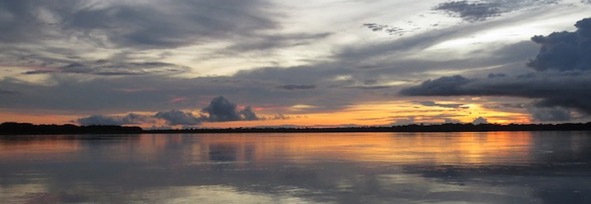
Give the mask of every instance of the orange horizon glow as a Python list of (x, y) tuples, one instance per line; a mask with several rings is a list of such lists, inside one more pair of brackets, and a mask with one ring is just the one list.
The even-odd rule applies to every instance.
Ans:
[[(293, 126), (308, 127), (325, 126), (329, 127), (346, 126), (380, 126), (397, 125), (396, 121), (413, 120), (409, 123), (439, 124), (444, 123), (444, 118), (463, 123), (471, 123), (475, 118), (482, 117), (487, 119), (489, 123), (505, 124), (514, 123), (532, 123), (530, 116), (526, 113), (504, 112), (485, 108), (482, 104), (472, 103), (465, 104), (465, 108), (451, 108), (422, 106), (409, 101), (394, 101), (382, 103), (367, 103), (349, 106), (343, 109), (330, 112), (305, 112), (305, 110), (299, 110), (289, 114), (282, 114), (286, 118), (279, 119), (273, 118), (278, 114), (268, 113), (266, 109), (253, 107), (253, 108), (262, 112), (256, 114), (263, 120), (247, 121), (213, 122), (206, 122), (195, 127), (216, 128), (253, 127), (268, 126)], [(88, 116), (74, 115), (46, 114), (42, 113), (30, 114), (25, 113), (5, 112), (0, 111), (0, 117), (6, 122), (24, 122), (36, 124), (76, 124), (76, 120)], [(128, 126), (139, 126), (144, 128), (163, 127), (167, 125), (162, 121), (156, 121), (155, 123), (145, 124), (131, 124)], [(154, 112), (135, 112), (133, 113), (148, 115), (154, 115)], [(440, 104), (454, 103), (450, 101), (444, 101)], [(306, 108), (307, 106), (299, 104), (298, 108)], [(191, 112), (195, 115), (199, 115), (199, 112)]]

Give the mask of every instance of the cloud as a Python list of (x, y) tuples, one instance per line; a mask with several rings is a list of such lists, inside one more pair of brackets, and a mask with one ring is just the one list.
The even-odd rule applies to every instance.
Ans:
[(259, 120), (259, 119), (255, 113), (252, 109), (251, 106), (246, 106), (243, 110), (239, 111), (240, 116), (241, 114), (241, 119), (246, 120)]
[(157, 118), (165, 120), (167, 124), (172, 126), (177, 125), (188, 125), (190, 126), (195, 125), (199, 125), (204, 121), (204, 117), (198, 117), (194, 116), (191, 112), (187, 112), (178, 110), (171, 110), (169, 111), (163, 112), (159, 112), (154, 115), (155, 118)]
[(19, 92), (8, 90), (4, 90), (0, 89), (0, 94), (7, 95), (11, 95), (16, 94)]
[(114, 63), (107, 60), (96, 60), (98, 61), (80, 63), (78, 62), (71, 63), (53, 70), (34, 70), (22, 73), (29, 75), (36, 74), (59, 73), (64, 73), (87, 74), (107, 76), (134, 75), (166, 74), (170, 74), (181, 73), (189, 69), (188, 67), (181, 66), (169, 63), (157, 62), (136, 62)]
[(402, 28), (398, 27), (393, 27), (388, 25), (373, 23), (365, 23), (361, 26), (365, 27), (374, 32), (385, 32), (386, 34), (393, 35), (397, 35), (401, 36), (405, 34), (405, 32)]
[[(169, 1), (165, 4), (157, 1), (149, 1), (135, 2), (131, 1), (119, 2), (60, 1), (52, 0), (39, 2), (25, 0), (0, 3), (0, 10), (7, 11), (0, 25), (5, 32), (0, 37), (2, 41), (38, 39), (39, 35), (50, 36), (52, 30), (60, 31), (64, 34), (95, 40), (105, 43), (114, 43), (119, 46), (130, 47), (157, 48), (168, 48), (182, 46), (205, 40), (222, 38), (233, 36), (251, 35), (256, 31), (275, 27), (275, 23), (266, 16), (271, 15), (264, 8), (268, 3), (258, 0), (245, 0), (241, 1), (229, 0), (214, 1), (198, 0), (175, 0)], [(107, 42), (100, 40), (106, 38)]]
[(442, 11), (453, 17), (459, 17), (465, 21), (472, 22), (484, 21), (496, 17), (501, 16), (502, 14), (511, 12), (516, 10), (520, 10), (530, 8), (537, 6), (545, 6), (553, 4), (558, 4), (561, 0), (521, 0), (517, 1), (497, 0), (466, 1), (452, 1), (441, 3), (431, 10)]
[(475, 118), (472, 122), (472, 124), (476, 125), (483, 124), (488, 124), (488, 120), (487, 119), (482, 117), (477, 117), (479, 118)]
[(292, 47), (305, 45), (312, 44), (331, 36), (333, 33), (324, 32), (322, 33), (294, 33), (284, 34), (264, 35), (250, 36), (251, 38), (250, 40), (238, 42), (235, 44), (226, 48), (224, 52), (239, 53), (250, 51), (259, 51), (280, 48)]
[(415, 117), (411, 116), (410, 116), (406, 118), (401, 118), (395, 119), (394, 123), (391, 125), (395, 126), (399, 126), (410, 125), (415, 123)]
[[(460, 96), (464, 95), (481, 96), (509, 96), (529, 98), (534, 99), (534, 107), (554, 108), (556, 107), (571, 108), (586, 114), (591, 114), (591, 95), (587, 87), (591, 87), (591, 72), (589, 60), (591, 59), (591, 40), (590, 36), (591, 28), (591, 19), (584, 19), (575, 23), (578, 30), (572, 33), (566, 32), (554, 33), (546, 37), (538, 36), (532, 38), (533, 41), (542, 45), (540, 52), (528, 65), (538, 72), (510, 77), (492, 77), (481, 79), (469, 79), (459, 75), (442, 77), (437, 79), (424, 81), (419, 85), (405, 88), (399, 92), (403, 95), (420, 96)], [(538, 114), (540, 119), (552, 118), (543, 114)], [(570, 56), (562, 56), (560, 52), (566, 53)], [(550, 112), (552, 116), (559, 112)]]
[(527, 75), (527, 77), (519, 76), (498, 78), (468, 79), (462, 76), (444, 77), (433, 80), (428, 80), (417, 86), (405, 88), (400, 91), (401, 95), (416, 96), (509, 96), (536, 99), (534, 105), (540, 107), (554, 107), (558, 106), (568, 108), (574, 108), (587, 114), (591, 114), (591, 104), (587, 102), (591, 100), (591, 95), (586, 87), (591, 87), (591, 72), (564, 73), (555, 72), (549, 73), (540, 73)]
[(437, 79), (424, 81), (419, 86), (411, 87), (403, 89), (400, 93), (404, 95), (419, 96), (429, 96), (434, 95), (438, 96), (457, 95), (465, 95), (463, 86), (469, 84), (472, 80), (466, 78), (460, 75), (455, 75), (453, 76), (447, 76), (441, 77)]
[(449, 118), (443, 118), (443, 123), (446, 124), (454, 124), (461, 123), (461, 121), (457, 119)]
[(200, 125), (204, 122), (216, 122), (239, 121), (261, 120), (253, 110), (251, 106), (247, 106), (243, 109), (239, 111), (236, 110), (236, 105), (228, 101), (222, 96), (213, 99), (210, 103), (210, 105), (202, 109), (202, 111), (208, 113), (210, 115), (203, 115), (195, 116), (192, 112), (179, 110), (161, 111), (158, 112), (153, 115), (145, 115), (133, 113), (130, 113), (124, 116), (102, 115), (93, 115), (78, 119), (74, 121), (82, 125), (121, 125), (142, 124), (146, 123), (151, 124), (156, 124), (158, 120), (162, 120), (166, 122), (167, 125), (174, 126), (178, 125), (187, 126), (191, 126)]
[(499, 16), (503, 12), (499, 6), (499, 5), (492, 3), (488, 3), (461, 1), (453, 1), (449, 2), (441, 3), (432, 10), (437, 10), (444, 11), (450, 15), (459, 17), (467, 21), (472, 22), (485, 20), (492, 17)]
[(243, 110), (237, 111), (236, 104), (229, 101), (222, 96), (218, 97), (213, 99), (208, 106), (202, 109), (202, 113), (203, 112), (208, 114), (207, 120), (211, 122), (239, 121), (242, 120), (257, 120), (259, 119), (256, 115), (252, 110), (250, 106), (245, 107)]
[(569, 121), (574, 118), (573, 117), (570, 111), (564, 108), (558, 107), (546, 108), (548, 107), (530, 107), (532, 108), (528, 108), (528, 110), (531, 114), (532, 118), (534, 121), (543, 122), (560, 122)]
[(302, 85), (290, 84), (286, 84), (288, 85), (284, 85), (278, 86), (278, 88), (288, 90), (299, 90), (312, 89), (316, 88), (316, 85), (311, 84), (309, 85)]
[(76, 120), (77, 123), (84, 126), (93, 125), (127, 125), (136, 124), (149, 123), (154, 122), (154, 119), (150, 116), (143, 115), (132, 113), (123, 116), (119, 116), (99, 115), (92, 115), (88, 117), (82, 118)]
[(532, 41), (541, 45), (539, 53), (536, 58), (530, 61), (527, 65), (532, 68), (539, 71), (550, 70), (568, 71), (571, 70), (591, 70), (591, 18), (587, 18), (576, 22), (575, 26), (577, 30), (573, 32), (564, 31), (562, 32), (555, 32), (547, 36), (539, 35), (532, 37)]
[(490, 73), (488, 76), (488, 78), (493, 78), (506, 77), (507, 75), (503, 73)]
[(439, 103), (432, 101), (417, 101), (414, 103), (422, 104), (420, 105), (434, 107), (452, 108), (467, 108), (463, 105), (465, 104), (455, 104), (453, 103), (449, 104), (445, 104)]

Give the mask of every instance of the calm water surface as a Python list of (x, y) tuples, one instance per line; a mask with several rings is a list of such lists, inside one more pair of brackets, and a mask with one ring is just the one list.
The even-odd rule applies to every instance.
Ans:
[(53, 136), (16, 136), (0, 138), (0, 202), (5, 203), (591, 203), (591, 132), (491, 132), (487, 133), (316, 133), (294, 134), (193, 134), (105, 136), (97, 135)]

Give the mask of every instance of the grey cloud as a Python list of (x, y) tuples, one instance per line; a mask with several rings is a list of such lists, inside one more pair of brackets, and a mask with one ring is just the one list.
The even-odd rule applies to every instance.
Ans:
[(252, 109), (251, 106), (246, 106), (243, 110), (239, 111), (239, 113), (242, 117), (243, 120), (259, 120), (259, 118), (256, 114)]
[(257, 120), (259, 119), (256, 115), (252, 110), (250, 106), (245, 107), (243, 110), (237, 111), (236, 104), (229, 101), (222, 96), (213, 99), (208, 106), (202, 109), (202, 112), (208, 113), (207, 120), (213, 122), (237, 121), (244, 120)]
[(400, 126), (414, 124), (415, 122), (415, 117), (411, 116), (410, 116), (406, 118), (399, 118), (395, 119), (395, 121), (391, 124), (394, 126)]
[(531, 114), (533, 120), (535, 121), (542, 122), (560, 122), (569, 121), (574, 118), (573, 117), (570, 111), (567, 109), (559, 107), (532, 107), (528, 108), (528, 110)]
[(85, 126), (90, 125), (121, 125), (123, 124), (121, 120), (115, 118), (110, 116), (97, 115), (93, 115), (88, 117), (78, 119), (77, 122), (81, 125)]
[(374, 23), (366, 23), (362, 25), (362, 26), (374, 32), (383, 32), (390, 35), (397, 35), (401, 36), (405, 34), (405, 32), (402, 28), (398, 27), (395, 27), (387, 25)]
[(493, 78), (506, 77), (507, 75), (503, 73), (490, 73), (488, 76), (488, 78)]
[(186, 67), (168, 63), (158, 62), (146, 62), (136, 63), (132, 62), (126, 63), (113, 63), (106, 60), (99, 60), (94, 62), (84, 63), (72, 63), (65, 66), (59, 68), (57, 71), (63, 73), (93, 74), (94, 75), (136, 75), (159, 74), (169, 74), (180, 73), (189, 69)]
[[(370, 101), (380, 101), (391, 100), (392, 95), (384, 95), (398, 90), (399, 86), (386, 86), (391, 82), (409, 81), (409, 79), (431, 70), (460, 69), (464, 70), (485, 66), (498, 65), (500, 60), (504, 63), (524, 54), (515, 54), (515, 49), (509, 48), (497, 55), (475, 59), (442, 61), (426, 59), (416, 60), (401, 59), (397, 55), (418, 51), (448, 39), (465, 35), (489, 27), (510, 24), (508, 20), (500, 19), (496, 21), (488, 21), (477, 24), (464, 24), (448, 29), (444, 29), (381, 44), (366, 44), (347, 47), (337, 51), (334, 61), (312, 64), (314, 65), (284, 68), (270, 67), (237, 72), (234, 76), (222, 77), (174, 78), (163, 75), (143, 75), (116, 77), (97, 77), (90, 80), (82, 80), (76, 76), (62, 76), (58, 74), (48, 74), (53, 86), (40, 86), (28, 83), (8, 80), (0, 80), (0, 87), (10, 90), (19, 90), (20, 94), (10, 101), (0, 99), (0, 105), (7, 108), (75, 111), (85, 113), (100, 111), (116, 112), (143, 111), (158, 111), (172, 109), (191, 109), (190, 103), (204, 100), (198, 96), (216, 96), (221, 94), (238, 99), (237, 103), (264, 104), (272, 104), (277, 107), (283, 107), (280, 112), (293, 113), (287, 107), (299, 104), (308, 105), (315, 108), (296, 111), (322, 111), (339, 110), (351, 104)], [(298, 91), (296, 95), (291, 91), (277, 91), (277, 85), (315, 85), (317, 88)], [(175, 96), (187, 97), (185, 104), (170, 104), (170, 99)], [(374, 69), (358, 69), (364, 65), (375, 65)], [(93, 62), (80, 61), (81, 64), (95, 65)], [(527, 53), (531, 51), (526, 45), (527, 49), (516, 49)], [(61, 62), (63, 67), (73, 62)], [(132, 92), (123, 92), (124, 89), (137, 90)], [(349, 77), (349, 80), (340, 80), (342, 76)], [(365, 83), (372, 80), (376, 83)]]
[(591, 100), (591, 94), (587, 87), (591, 87), (591, 73), (587, 72), (573, 73), (557, 73), (539, 73), (528, 78), (512, 77), (477, 79), (468, 79), (462, 76), (444, 77), (438, 79), (426, 81), (417, 86), (405, 88), (400, 92), (402, 95), (419, 96), (507, 96), (522, 97), (534, 99), (538, 99), (535, 105), (539, 107), (554, 107), (558, 106), (568, 108), (574, 108), (587, 114), (591, 114), (591, 104), (587, 102)]
[[(94, 4), (82, 1), (11, 1), (0, 3), (0, 9), (9, 11), (0, 25), (6, 31), (0, 36), (1, 40), (24, 39), (20, 35), (30, 33), (32, 28), (36, 31), (45, 31), (49, 27), (82, 37), (93, 38), (97, 36), (106, 36), (108, 40), (121, 46), (150, 48), (177, 47), (193, 43), (198, 41), (232, 36), (251, 35), (254, 31), (276, 27), (275, 23), (266, 17), (270, 14), (264, 10), (265, 2), (257, 0), (245, 0), (241, 1), (233, 0), (212, 1), (204, 0), (175, 0), (166, 2), (150, 1), (140, 3), (126, 2), (103, 2)], [(39, 25), (44, 25), (40, 28), (35, 28)]]
[(329, 37), (332, 33), (290, 33), (292, 34), (272, 35), (262, 35), (252, 36), (247, 40), (237, 42), (231, 46), (226, 48), (225, 52), (230, 52), (237, 53), (249, 51), (260, 51), (278, 48), (283, 48), (310, 44), (322, 39)]
[(166, 121), (168, 125), (188, 125), (190, 126), (195, 125), (199, 125), (203, 122), (204, 118), (200, 116), (201, 117), (197, 117), (195, 116), (190, 112), (186, 112), (178, 110), (169, 110), (171, 111), (159, 112), (154, 115), (155, 119), (156, 118), (162, 119)]
[(279, 113), (270, 118), (267, 118), (267, 120), (284, 120), (293, 118), (293, 117), (285, 115), (281, 113)]
[(464, 108), (464, 104), (445, 104), (439, 103), (432, 101), (417, 101), (414, 103), (422, 104), (420, 105), (427, 106), (435, 107), (452, 108)]
[(483, 124), (487, 124), (488, 122), (488, 120), (487, 119), (482, 117), (477, 117), (479, 118), (475, 118), (472, 122), (472, 124), (476, 125)]
[(316, 85), (311, 85), (313, 84), (308, 85), (304, 85), (290, 84), (286, 84), (288, 85), (284, 85), (278, 86), (278, 88), (288, 90), (299, 90), (312, 89), (316, 88)]
[(447, 12), (451, 15), (458, 16), (464, 20), (472, 22), (485, 20), (492, 17), (499, 16), (503, 12), (499, 6), (499, 5), (491, 3), (474, 2), (462, 1), (453, 1), (449, 2), (441, 3), (432, 10), (439, 10)]
[(446, 124), (454, 124), (461, 123), (461, 121), (456, 119), (448, 118), (443, 118), (443, 123)]
[(446, 12), (448, 15), (461, 18), (466, 21), (471, 22), (483, 21), (517, 10), (522, 10), (538, 6), (545, 6), (553, 4), (558, 4), (561, 0), (521, 0), (517, 1), (511, 0), (493, 0), (471, 1), (467, 1), (452, 1), (441, 3), (437, 6), (433, 8), (433, 10)]
[(154, 125), (159, 120), (165, 121), (167, 125), (174, 126), (178, 125), (189, 126), (201, 125), (204, 122), (220, 122), (246, 120), (260, 120), (260, 119), (249, 105), (240, 111), (236, 111), (236, 105), (228, 101), (224, 98), (220, 96), (212, 100), (209, 106), (208, 106), (202, 110), (210, 115), (194, 115), (192, 112), (179, 110), (161, 111), (151, 116), (132, 113), (123, 116), (101, 115), (94, 115), (76, 120), (76, 122), (82, 125), (123, 125), (149, 123)]
[(536, 58), (530, 61), (527, 65), (538, 71), (542, 71), (551, 69), (563, 71), (572, 70), (591, 70), (591, 18), (587, 18), (576, 22), (575, 27), (578, 29), (574, 32), (562, 31), (564, 32), (555, 32), (547, 36), (541, 36), (541, 35), (532, 37), (532, 41), (533, 41), (541, 45), (539, 53)]
[(97, 115), (92, 115), (88, 117), (82, 118), (76, 120), (77, 123), (84, 126), (93, 125), (122, 125), (139, 124), (149, 122), (154, 122), (154, 119), (149, 116), (132, 113), (123, 116), (119, 116)]
[(345, 88), (349, 88), (356, 89), (367, 90), (375, 90), (388, 89), (393, 87), (395, 86), (381, 85), (360, 85), (358, 86), (349, 86)]
[(455, 75), (448, 77), (442, 77), (437, 79), (424, 81), (419, 86), (411, 87), (403, 89), (400, 93), (404, 95), (426, 96), (435, 95), (439, 96), (454, 95), (464, 95), (465, 90), (464, 90), (463, 86), (468, 84), (473, 80), (471, 80), (459, 75)]
[(16, 94), (19, 92), (8, 90), (4, 90), (0, 89), (0, 94), (9, 95)]

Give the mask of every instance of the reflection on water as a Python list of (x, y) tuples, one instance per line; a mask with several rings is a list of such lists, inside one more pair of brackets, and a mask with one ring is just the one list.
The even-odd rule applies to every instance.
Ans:
[(591, 203), (591, 132), (491, 132), (487, 133), (317, 133), (295, 134), (200, 134), (104, 136), (96, 135), (58, 136), (0, 137), (0, 200), (10, 203), (128, 203), (133, 202), (150, 203), (448, 203)]

